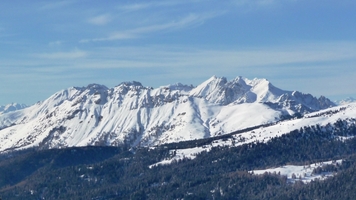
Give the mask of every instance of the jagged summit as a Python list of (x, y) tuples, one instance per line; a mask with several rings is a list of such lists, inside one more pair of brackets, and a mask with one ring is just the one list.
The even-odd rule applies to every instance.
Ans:
[(57, 92), (47, 99), (23, 110), (8, 113), (0, 114), (0, 151), (25, 148), (36, 146), (43, 148), (55, 148), (73, 146), (102, 145), (115, 145), (125, 143), (134, 146), (145, 146), (203, 138), (224, 134), (244, 128), (277, 121), (284, 115), (303, 114), (334, 106), (331, 101), (324, 97), (317, 98), (310, 95), (295, 91), (285, 91), (274, 86), (266, 79), (254, 79), (250, 80), (239, 76), (230, 81), (223, 77), (214, 76), (195, 87), (178, 83), (157, 88), (147, 87), (138, 82), (124, 82), (112, 88), (97, 84), (90, 84), (85, 87), (73, 87)]
[(266, 79), (258, 79), (256, 78), (251, 80), (239, 76), (231, 81), (227, 81), (225, 77), (221, 78), (214, 76), (196, 87), (190, 93), (192, 96), (204, 98), (210, 102), (225, 105), (232, 103), (238, 104), (245, 103), (252, 103), (256, 102), (263, 103), (268, 103), (269, 105), (276, 104), (274, 105), (280, 108), (288, 106), (289, 112), (300, 112), (304, 113), (313, 111), (314, 110), (324, 109), (336, 105), (325, 97), (321, 97), (318, 99), (309, 94), (305, 94), (297, 91), (288, 91), (282, 90), (276, 87)]

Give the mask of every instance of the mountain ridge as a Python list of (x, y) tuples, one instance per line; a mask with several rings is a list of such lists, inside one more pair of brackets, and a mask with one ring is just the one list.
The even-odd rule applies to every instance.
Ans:
[(330, 100), (324, 97), (317, 98), (310, 95), (295, 91), (285, 91), (274, 86), (266, 79), (256, 79), (251, 80), (239, 76), (229, 82), (226, 78), (214, 76), (201, 84), (195, 87), (178, 83), (157, 88), (147, 87), (136, 81), (122, 83), (112, 88), (97, 84), (90, 84), (85, 87), (72, 87), (58, 92), (45, 100), (25, 109), (0, 115), (0, 151), (11, 149), (19, 149), (37, 146), (44, 148), (58, 148), (72, 146), (103, 145), (113, 146), (124, 143), (134, 146), (147, 146), (189, 140), (205, 138), (224, 134), (252, 126), (278, 121), (283, 116), (288, 116), (296, 114), (304, 114), (335, 106)]

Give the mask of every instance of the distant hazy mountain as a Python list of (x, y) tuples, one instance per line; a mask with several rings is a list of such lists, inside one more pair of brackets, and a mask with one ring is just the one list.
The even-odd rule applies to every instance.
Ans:
[(336, 104), (341, 105), (343, 105), (351, 103), (356, 102), (356, 99), (352, 97), (349, 97), (343, 100), (336, 101)]
[(0, 106), (0, 114), (6, 113), (18, 110), (20, 110), (27, 107), (28, 106), (24, 104), (12, 103), (4, 106)]
[(278, 121), (292, 115), (300, 115), (336, 106), (333, 102), (322, 96), (318, 98), (296, 91), (286, 91), (273, 86), (267, 79), (249, 79), (238, 77), (230, 81), (225, 78), (219, 78), (214, 76), (196, 87), (185, 85), (179, 83), (156, 88), (146, 87), (138, 82), (124, 82), (113, 88), (97, 84), (91, 84), (86, 87), (72, 87), (58, 92), (42, 102), (21, 110), (0, 114), (0, 151), (26, 148), (36, 146), (42, 148), (58, 148), (72, 146), (103, 145), (115, 145), (124, 143), (134, 146), (148, 146), (166, 143), (205, 138), (225, 134), (237, 130), (249, 127)]

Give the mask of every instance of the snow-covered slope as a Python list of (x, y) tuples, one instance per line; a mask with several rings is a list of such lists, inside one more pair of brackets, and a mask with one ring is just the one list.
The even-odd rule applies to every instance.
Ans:
[(2, 114), (14, 111), (23, 109), (27, 107), (28, 106), (24, 104), (12, 103), (4, 106), (0, 106), (0, 114)]
[(210, 137), (227, 133), (244, 128), (278, 121), (282, 115), (300, 113), (304, 114), (309, 112), (331, 107), (336, 105), (324, 97), (316, 98), (309, 94), (281, 90), (275, 87), (265, 79), (257, 79), (249, 80), (240, 76), (228, 82), (225, 78), (219, 78), (214, 76), (196, 87), (179, 84), (170, 85), (157, 88), (144, 87), (138, 82), (125, 82), (113, 88), (109, 88), (98, 84), (92, 84), (85, 87), (74, 87), (59, 91), (44, 101), (24, 109), (0, 115), (0, 151), (26, 148), (36, 146), (43, 148), (58, 148), (72, 146), (103, 145), (116, 145), (122, 143), (126, 143), (133, 146), (140, 145), (147, 146)]
[[(274, 138), (290, 133), (295, 130), (299, 130), (307, 128), (311, 129), (319, 129), (324, 132), (328, 131), (334, 133), (340, 131), (340, 128), (346, 129), (356, 126), (356, 103), (352, 103), (344, 106), (339, 106), (315, 112), (307, 114), (304, 117), (281, 121), (263, 126), (252, 127), (247, 131), (242, 130), (237, 133), (232, 133), (232, 137), (221, 139), (213, 139), (209, 144), (205, 144), (202, 146), (197, 146), (192, 148), (178, 149), (170, 150), (170, 156), (169, 156), (163, 160), (149, 166), (151, 168), (160, 165), (165, 165), (170, 164), (174, 161), (178, 161), (184, 158), (193, 159), (201, 152), (209, 152), (214, 147), (222, 146), (233, 147), (240, 146), (246, 144), (261, 142), (265, 143)], [(343, 141), (349, 139), (356, 137), (352, 135), (345, 136), (341, 136), (335, 135), (334, 138)]]

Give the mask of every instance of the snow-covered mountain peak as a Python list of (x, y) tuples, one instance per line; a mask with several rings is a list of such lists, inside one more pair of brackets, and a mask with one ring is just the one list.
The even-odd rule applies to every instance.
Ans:
[(244, 85), (244, 86), (248, 84), (245, 82), (250, 81), (248, 79), (241, 76), (237, 76), (236, 78), (231, 81), (231, 83), (237, 84)]
[(268, 88), (270, 84), (270, 81), (266, 80), (268, 79), (262, 78), (257, 78), (251, 79), (245, 78), (241, 78), (239, 79), (243, 79), (247, 85), (252, 86), (250, 87), (255, 87)]
[(130, 81), (132, 82), (123, 82), (119, 84), (119, 85), (114, 88), (114, 91), (124, 95), (126, 94), (130, 91), (136, 91), (136, 92), (140, 90), (144, 89), (146, 90), (150, 88), (144, 87), (140, 82), (134, 81)]
[(225, 77), (219, 78), (215, 76), (213, 76), (199, 85), (190, 92), (191, 97), (192, 96), (204, 98), (212, 102), (219, 103), (219, 97), (221, 96), (221, 92), (224, 88), (224, 87), (227, 82), (226, 78)]
[(227, 80), (225, 77), (221, 77), (212, 76), (212, 77), (202, 83), (195, 88), (193, 89), (192, 94), (196, 94), (198, 96), (206, 96), (213, 92), (215, 89), (219, 89), (222, 85), (226, 84)]
[(246, 80), (249, 86), (250, 84), (251, 88), (252, 86), (251, 91), (257, 95), (257, 97), (256, 101), (261, 102), (275, 102), (279, 97), (280, 96), (289, 92), (280, 89), (274, 86), (266, 79), (258, 79), (256, 78), (252, 80)]

